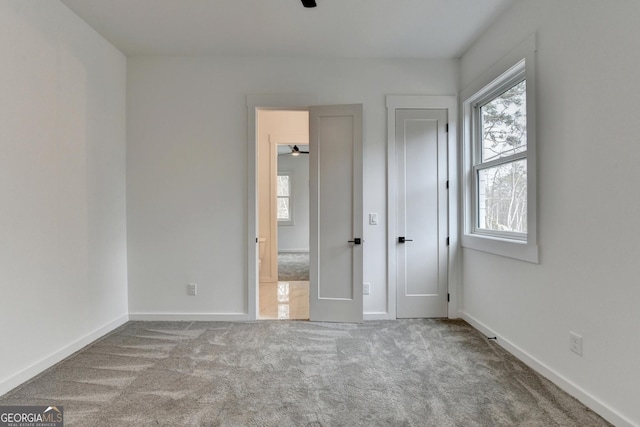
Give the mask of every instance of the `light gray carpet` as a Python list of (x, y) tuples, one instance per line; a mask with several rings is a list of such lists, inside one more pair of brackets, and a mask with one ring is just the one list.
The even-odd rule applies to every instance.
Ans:
[(310, 271), (310, 263), (309, 252), (278, 252), (278, 281), (309, 281)]
[(538, 375), (462, 321), (432, 320), (370, 321), (360, 325), (283, 321), (269, 321), (238, 323), (204, 322), (131, 322), (0, 399), (0, 405), (63, 405), (67, 426), (136, 426), (140, 425), (187, 426), (602, 426), (609, 425), (594, 413)]

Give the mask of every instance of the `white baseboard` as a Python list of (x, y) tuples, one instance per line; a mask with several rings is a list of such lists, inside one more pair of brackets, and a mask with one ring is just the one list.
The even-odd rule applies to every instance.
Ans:
[(235, 321), (245, 321), (249, 320), (248, 314), (244, 313), (129, 313), (129, 319), (133, 321), (226, 321), (230, 322)]
[(389, 313), (385, 312), (368, 312), (363, 314), (363, 319), (364, 321), (375, 320), (390, 320)]
[(0, 395), (3, 395), (61, 361), (70, 356), (79, 350), (117, 328), (121, 326), (129, 320), (129, 316), (125, 314), (102, 326), (90, 333), (63, 347), (28, 367), (0, 382)]
[[(248, 321), (249, 317), (248, 314), (242, 313), (130, 313), (129, 318), (132, 321), (225, 321), (229, 322), (242, 321)], [(389, 314), (385, 312), (372, 312), (363, 314), (363, 320), (389, 320)]]
[(578, 400), (611, 423), (618, 427), (635, 427), (639, 426), (591, 394), (569, 380), (562, 375), (509, 341), (498, 335), (488, 327), (474, 317), (462, 312), (460, 312), (464, 320), (485, 335), (498, 337), (496, 342), (507, 351), (540, 374), (551, 381), (563, 390)]

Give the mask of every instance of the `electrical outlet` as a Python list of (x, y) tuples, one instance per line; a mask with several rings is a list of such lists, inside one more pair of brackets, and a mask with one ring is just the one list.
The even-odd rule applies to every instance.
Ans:
[(569, 349), (573, 352), (580, 356), (582, 356), (582, 336), (570, 331), (569, 334), (570, 334), (570, 338)]
[(370, 293), (370, 283), (364, 283), (363, 286), (363, 294), (365, 295), (369, 295)]
[(189, 283), (187, 286), (187, 293), (189, 296), (193, 296), (197, 295), (197, 284), (193, 283)]

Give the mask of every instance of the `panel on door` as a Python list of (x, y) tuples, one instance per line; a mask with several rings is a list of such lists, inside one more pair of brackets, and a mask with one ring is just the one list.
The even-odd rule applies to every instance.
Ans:
[(363, 219), (362, 105), (312, 106), (309, 115), (310, 146), (310, 321), (363, 322), (363, 251), (362, 247)]
[(447, 201), (447, 135), (446, 128), (447, 114), (446, 110), (417, 109), (419, 110), (396, 110), (397, 220), (396, 258), (397, 262), (397, 318), (447, 317), (447, 275), (448, 258), (447, 239), (448, 221)]

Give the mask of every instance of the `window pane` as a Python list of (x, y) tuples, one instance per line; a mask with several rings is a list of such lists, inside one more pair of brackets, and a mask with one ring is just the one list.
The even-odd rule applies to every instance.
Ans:
[(485, 162), (525, 151), (527, 150), (526, 129), (527, 124), (526, 117), (526, 81), (522, 81), (491, 101), (481, 107), (482, 139), (482, 162)]
[(277, 219), (280, 220), (290, 220), (289, 199), (290, 198), (280, 198), (280, 196), (277, 200)]
[(493, 231), (527, 232), (527, 175), (526, 158), (494, 167), (478, 170), (478, 228)]
[(290, 187), (289, 184), (289, 176), (287, 175), (281, 175), (277, 176), (277, 196), (281, 197), (284, 196), (289, 196)]

